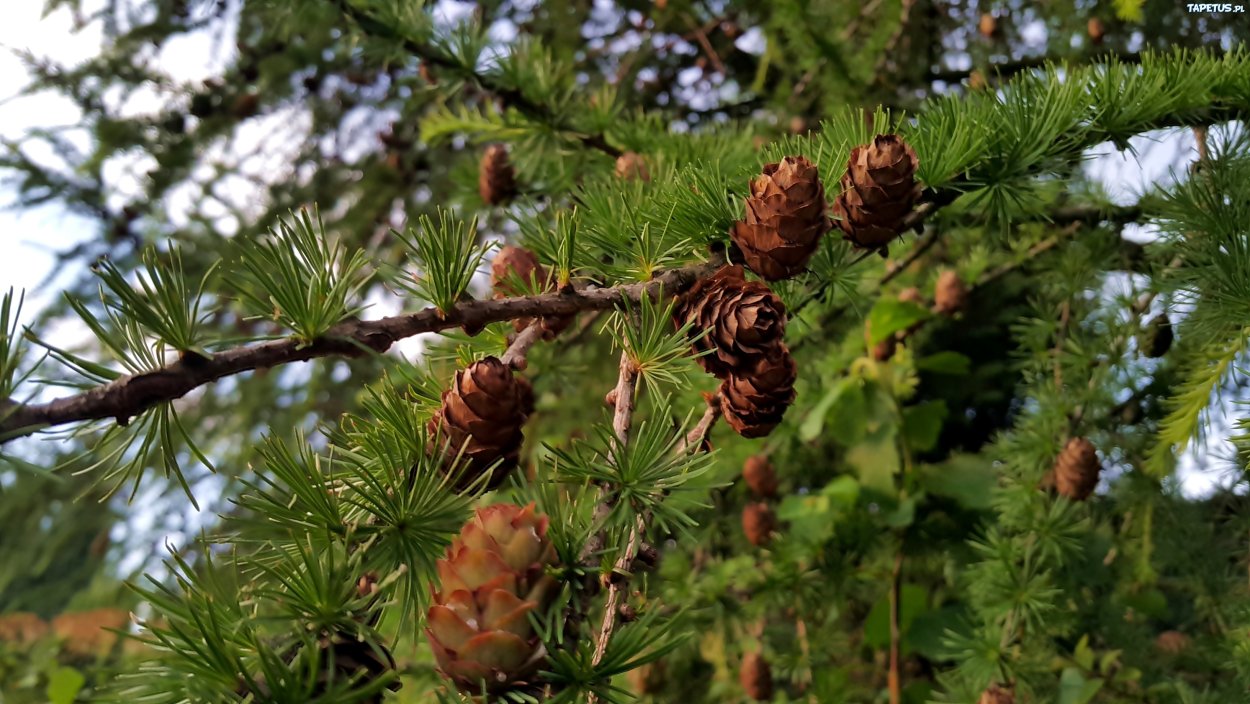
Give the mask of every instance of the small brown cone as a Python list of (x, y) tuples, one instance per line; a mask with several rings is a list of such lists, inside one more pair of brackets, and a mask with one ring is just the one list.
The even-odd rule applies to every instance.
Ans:
[(983, 73), (977, 69), (973, 69), (969, 74), (968, 79), (968, 85), (970, 90), (977, 91), (985, 89), (988, 84)]
[(757, 497), (766, 499), (775, 498), (778, 492), (778, 480), (774, 468), (766, 455), (753, 455), (745, 461), (743, 471), (743, 478), (750, 491)]
[(990, 13), (983, 13), (980, 18), (978, 24), (978, 30), (983, 37), (992, 38), (997, 34), (998, 28), (998, 23), (996, 17)]
[(794, 383), (797, 376), (797, 366), (785, 345), (779, 345), (774, 355), (757, 358), (750, 368), (732, 372), (721, 385), (721, 409), (727, 423), (741, 436), (747, 438), (763, 437), (769, 433), (779, 424), (795, 396)]
[(1190, 638), (1185, 634), (1175, 630), (1171, 630), (1160, 633), (1155, 640), (1155, 645), (1156, 649), (1165, 654), (1175, 656), (1185, 651), (1190, 645)]
[[(516, 465), (523, 436), (522, 429), (526, 419), (533, 409), (533, 392), (527, 380), (518, 377), (496, 357), (487, 357), (456, 373), (451, 388), (443, 393), (441, 406), (430, 421), (430, 432), (440, 432), (448, 443), (447, 452), (450, 459), (462, 452), (461, 458), (467, 465), (457, 485), (464, 488), (489, 470), (490, 476), (486, 483), (487, 489), (499, 486)], [(496, 460), (502, 460), (491, 469)]]
[[(548, 271), (540, 264), (536, 255), (528, 249), (511, 245), (507, 245), (499, 250), (491, 264), (491, 283), (495, 299), (527, 295), (534, 292), (548, 292), (555, 289), (556, 283)], [(576, 316), (549, 316), (542, 319), (544, 334), (553, 337), (566, 329)], [(513, 320), (513, 327), (519, 333), (531, 324), (533, 318), (519, 318)]]
[(786, 312), (783, 302), (766, 285), (757, 281), (747, 281), (742, 266), (730, 265), (722, 268), (710, 277), (698, 281), (686, 295), (677, 312), (679, 323), (691, 323), (692, 348), (701, 355), (695, 358), (709, 373), (723, 379), (736, 370), (748, 368), (757, 358), (775, 356), (784, 335)]
[(900, 234), (904, 227), (904, 222), (920, 193), (920, 186), (916, 183), (915, 176), (919, 163), (915, 151), (902, 137), (893, 134), (877, 135), (871, 144), (858, 146), (852, 150), (845, 172), (840, 181), (841, 191), (834, 204), (834, 211), (846, 239), (861, 248), (878, 250), (883, 248)]
[(749, 268), (766, 280), (773, 281), (788, 278), (804, 271), (822, 236), (831, 229), (832, 224), (828, 216), (823, 185), (816, 166), (803, 156), (788, 156), (778, 163), (765, 165), (761, 175), (751, 182), (745, 218), (732, 226), (729, 234)]
[(34, 613), (24, 612), (8, 613), (0, 616), (0, 642), (22, 646), (29, 645), (41, 639), (49, 630), (49, 625)]
[(129, 613), (124, 610), (112, 608), (100, 608), (86, 611), (63, 613), (55, 617), (51, 623), (51, 629), (56, 636), (63, 641), (63, 648), (69, 654), (82, 657), (96, 656), (109, 652), (118, 640), (117, 631), (125, 630), (129, 622)]
[(1008, 685), (991, 684), (982, 694), (978, 700), (978, 704), (1015, 704), (1014, 689)]
[(917, 287), (909, 287), (899, 292), (897, 299), (900, 301), (920, 305), (924, 305), (924, 298), (920, 291)]
[(872, 333), (871, 320), (866, 320), (864, 327), (865, 342), (868, 346), (870, 355), (876, 362), (884, 362), (892, 358), (899, 342), (899, 337), (897, 334), (888, 336), (884, 339), (874, 343)]
[(756, 701), (770, 701), (773, 697), (774, 688), (770, 665), (764, 657), (757, 653), (747, 653), (743, 658), (739, 673), (739, 681), (743, 689), (750, 698)]
[(627, 672), (627, 678), (632, 689), (639, 695), (653, 695), (662, 691), (666, 680), (667, 670), (666, 664), (662, 660), (643, 665)]
[(238, 95), (233, 101), (231, 105), (231, 113), (237, 119), (244, 119), (252, 117), (258, 112), (260, 101), (259, 95), (255, 93), (249, 92)]
[(623, 180), (639, 179), (645, 182), (651, 179), (645, 159), (639, 154), (629, 150), (617, 158), (615, 164), (615, 173), (617, 177)]
[(777, 526), (777, 522), (775, 513), (769, 504), (762, 502), (748, 503), (744, 508), (741, 519), (743, 531), (749, 542), (756, 546), (766, 546), (771, 540), (772, 534)]
[(1170, 349), (1174, 340), (1174, 333), (1169, 318), (1164, 314), (1160, 314), (1149, 322), (1139, 337), (1139, 345), (1144, 354), (1151, 358), (1160, 358), (1166, 355)]
[(492, 144), (486, 149), (480, 162), (479, 173), (479, 192), (483, 200), (490, 205), (500, 205), (515, 197), (517, 190), (515, 171), (509, 160), (507, 148), (500, 144)]
[(1090, 17), (1087, 23), (1087, 33), (1091, 41), (1095, 45), (1102, 45), (1105, 34), (1105, 24), (1097, 17)]
[(940, 274), (935, 286), (935, 311), (942, 315), (952, 315), (960, 310), (966, 305), (968, 297), (968, 290), (966, 285), (954, 270), (945, 270)]
[(1087, 440), (1079, 437), (1070, 439), (1056, 460), (1054, 467), (1054, 477), (1055, 487), (1058, 493), (1074, 501), (1084, 501), (1092, 494), (1097, 484), (1101, 467), (1097, 455), (1095, 447)]

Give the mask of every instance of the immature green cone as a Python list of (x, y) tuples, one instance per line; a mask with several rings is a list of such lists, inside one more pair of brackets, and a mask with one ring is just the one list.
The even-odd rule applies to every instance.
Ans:
[(788, 156), (782, 162), (765, 165), (762, 174), (750, 183), (751, 196), (747, 198), (745, 219), (734, 223), (729, 234), (734, 244), (738, 247), (747, 266), (765, 280), (774, 281), (791, 277), (804, 271), (822, 236), (833, 227), (828, 215), (824, 189), (816, 167), (803, 156)]
[(777, 526), (777, 519), (775, 513), (769, 504), (762, 502), (748, 503), (744, 508), (741, 519), (744, 533), (750, 543), (756, 546), (764, 546), (771, 542), (772, 535)]
[(731, 372), (721, 386), (721, 410), (726, 421), (741, 437), (754, 438), (766, 436), (779, 424), (795, 396), (794, 383), (797, 376), (797, 366), (785, 345), (778, 345), (776, 352), (771, 355), (759, 357), (747, 368)]
[[(512, 245), (506, 245), (495, 255), (491, 265), (491, 285), (496, 299), (521, 296), (537, 292), (549, 292), (555, 290), (556, 282), (546, 268), (541, 265), (537, 256), (531, 250)], [(564, 331), (576, 316), (548, 316), (541, 319), (544, 336), (551, 338)], [(512, 323), (515, 331), (520, 332), (533, 322), (533, 318), (517, 318)]]
[(912, 147), (899, 135), (887, 134), (876, 136), (871, 144), (858, 146), (852, 150), (845, 173), (840, 181), (841, 191), (834, 204), (834, 212), (840, 218), (838, 222), (847, 240), (861, 248), (881, 250), (904, 230), (904, 220), (910, 212), (921, 190), (915, 179), (919, 159)]
[(443, 393), (441, 406), (429, 423), (431, 432), (441, 433), (442, 439), (449, 442), (447, 450), (450, 459), (459, 454), (468, 465), (459, 483), (461, 487), (467, 486), (488, 470), (491, 476), (486, 483), (487, 488), (496, 488), (516, 465), (523, 437), (522, 427), (533, 408), (533, 392), (527, 380), (516, 375), (496, 357), (487, 357), (456, 373), (451, 388)]
[(439, 583), (433, 594), (433, 605), (428, 609), (426, 634), (441, 672), (465, 693), (496, 693), (525, 686), (547, 656), (545, 648), (531, 625), (530, 614), (542, 612), (556, 592), (556, 582), (544, 571), (556, 561), (555, 549), (547, 538), (548, 518), (535, 512), (532, 504), (522, 508), (511, 504), (497, 504), (477, 510), (437, 564)]
[(1097, 455), (1095, 447), (1087, 440), (1079, 437), (1070, 439), (1056, 460), (1054, 467), (1054, 483), (1058, 493), (1074, 501), (1084, 501), (1092, 494), (1097, 484), (1101, 467)]
[(744, 369), (760, 357), (775, 356), (784, 334), (786, 315), (784, 304), (766, 285), (756, 281), (748, 281), (741, 266), (732, 265), (723, 267), (710, 277), (698, 281), (685, 297), (677, 313), (678, 321), (691, 323), (692, 347), (702, 355), (695, 358), (709, 373), (723, 379), (736, 370)]
[(941, 272), (935, 286), (934, 305), (936, 312), (942, 315), (952, 315), (962, 309), (967, 303), (969, 293), (966, 285), (955, 271), (947, 269)]
[(778, 480), (774, 468), (766, 455), (753, 455), (745, 461), (743, 471), (743, 478), (750, 491), (759, 498), (776, 498), (778, 491)]
[(1159, 358), (1165, 356), (1170, 349), (1174, 340), (1174, 334), (1172, 326), (1166, 314), (1160, 314), (1149, 322), (1139, 337), (1139, 346), (1145, 355), (1151, 358)]
[(479, 194), (488, 205), (500, 205), (512, 199), (517, 193), (515, 171), (509, 160), (507, 148), (500, 144), (491, 144), (486, 150), (479, 164)]
[(993, 684), (984, 691), (978, 701), (978, 704), (1015, 704), (1014, 689), (1010, 686), (1006, 686), (997, 684)]
[(757, 653), (752, 652), (744, 655), (739, 672), (739, 681), (748, 697), (756, 701), (772, 701), (774, 688), (770, 665), (764, 657)]

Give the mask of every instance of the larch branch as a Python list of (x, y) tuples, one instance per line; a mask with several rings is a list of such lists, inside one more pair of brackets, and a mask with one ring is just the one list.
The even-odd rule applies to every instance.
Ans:
[(146, 373), (125, 376), (79, 393), (42, 403), (0, 405), (0, 442), (32, 434), (40, 430), (77, 422), (115, 418), (122, 423), (159, 404), (181, 398), (197, 388), (240, 373), (323, 357), (342, 356), (350, 357), (387, 351), (394, 342), (416, 335), (459, 327), (473, 328), (517, 318), (570, 315), (580, 311), (609, 309), (626, 300), (637, 303), (643, 296), (680, 294), (716, 268), (714, 263), (699, 263), (668, 270), (650, 281), (603, 288), (593, 287), (521, 297), (461, 302), (442, 315), (433, 307), (414, 313), (368, 321), (348, 320), (332, 328), (325, 336), (309, 342), (286, 338), (232, 348), (210, 354), (207, 358), (190, 357)]

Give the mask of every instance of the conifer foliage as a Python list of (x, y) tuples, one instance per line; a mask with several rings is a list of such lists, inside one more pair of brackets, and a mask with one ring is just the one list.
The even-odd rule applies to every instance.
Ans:
[[(1094, 8), (815, 2), (481, 3), (462, 17), (445, 4), (390, 0), (148, 1), (100, 9), (106, 50), (77, 68), (24, 56), (35, 84), (76, 101), (91, 135), (90, 151), (48, 129), (0, 146), (21, 205), (57, 203), (100, 220), (100, 235), (65, 260), (89, 265), (58, 302), (33, 315), (15, 290), (0, 299), (0, 529), (22, 538), (0, 544), (0, 698), (5, 701), (582, 703), (691, 702), (1185, 704), (1240, 701), (1250, 686), (1250, 597), (1245, 586), (1250, 506), (1240, 489), (1189, 499), (1175, 489), (1186, 452), (1223, 431), (1208, 421), (1217, 407), (1233, 418), (1231, 463), (1247, 470), (1250, 428), (1241, 405), (1250, 307), (1250, 53), (1229, 43), (1244, 31), (1215, 16), (1194, 25), (1152, 1)], [(1083, 168), (1093, 154), (1181, 136), (1198, 146), (1172, 178), (1129, 204), (1108, 200)], [(185, 83), (150, 61), (149, 46), (210, 29), (237, 35), (223, 75)], [(1225, 52), (1140, 49), (1149, 9), (1190, 44), (1219, 31)], [(1018, 61), (1022, 22), (1044, 16), (1053, 55)], [(115, 101), (143, 85), (161, 103), (150, 115)], [(51, 0), (50, 10), (82, 13), (86, 3)], [(149, 525), (171, 544), (154, 559)], [(120, 186), (114, 176), (137, 163), (144, 173)], [(92, 638), (105, 621), (127, 637)], [(1131, 223), (1156, 239), (1122, 237)], [(87, 343), (61, 344), (67, 325)], [(269, 125), (287, 138), (252, 139)]]

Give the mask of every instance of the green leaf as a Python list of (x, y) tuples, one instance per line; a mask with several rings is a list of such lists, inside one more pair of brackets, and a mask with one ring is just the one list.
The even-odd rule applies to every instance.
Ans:
[(917, 473), (919, 484), (923, 489), (932, 494), (952, 499), (968, 509), (986, 510), (992, 506), (994, 489), (997, 484), (997, 472), (991, 463), (983, 456), (959, 454), (953, 456), (944, 463), (936, 465), (921, 465)]
[(85, 676), (76, 669), (69, 667), (58, 667), (49, 674), (49, 680), (46, 691), (46, 695), (51, 704), (71, 704), (86, 682)]
[(1093, 668), (1095, 655), (1089, 644), (1089, 637), (1087, 633), (1081, 637), (1074, 651), (1073, 658), (1076, 663), (1085, 671), (1091, 671)]
[(909, 448), (915, 451), (925, 452), (935, 447), (948, 412), (945, 401), (939, 399), (924, 402), (917, 405), (904, 408), (903, 433)]
[(839, 385), (839, 391), (828, 411), (829, 433), (836, 441), (845, 446), (853, 446), (864, 437), (867, 426), (867, 404), (861, 379), (851, 377)]
[(883, 516), (883, 522), (888, 526), (892, 528), (904, 528), (912, 524), (915, 518), (915, 510), (920, 497), (910, 496), (900, 502), (896, 508), (891, 512)]
[[(928, 595), (926, 589), (913, 584), (904, 584), (900, 591), (899, 614), (899, 624), (900, 632), (905, 642), (913, 622), (922, 614), (929, 610), (926, 604)], [(889, 615), (889, 594), (887, 593), (874, 605), (864, 624), (864, 642), (871, 647), (878, 648), (888, 647), (890, 643)]]
[(916, 362), (917, 371), (925, 371), (938, 374), (959, 375), (965, 375), (971, 372), (971, 362), (969, 358), (962, 354), (952, 351), (944, 351), (922, 358)]
[(838, 399), (848, 381), (843, 379), (829, 389), (817, 404), (812, 407), (800, 425), (798, 432), (799, 438), (806, 443), (818, 438), (823, 429), (826, 417), (830, 409)]
[(1103, 685), (1103, 680), (1097, 678), (1088, 680), (1075, 668), (1065, 668), (1061, 676), (1058, 700), (1057, 704), (1087, 704), (1095, 697)]
[(906, 329), (930, 316), (929, 310), (917, 304), (892, 298), (879, 298), (870, 313), (868, 322), (871, 328), (871, 337), (869, 344), (875, 345), (897, 332)]

